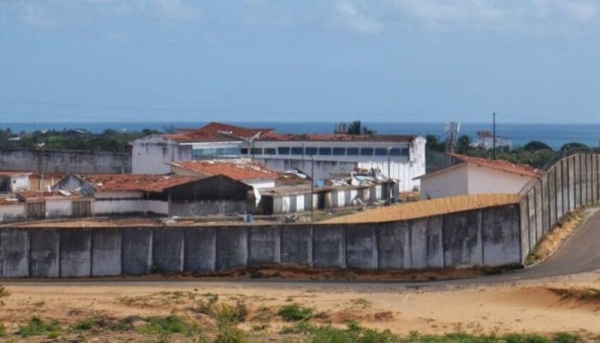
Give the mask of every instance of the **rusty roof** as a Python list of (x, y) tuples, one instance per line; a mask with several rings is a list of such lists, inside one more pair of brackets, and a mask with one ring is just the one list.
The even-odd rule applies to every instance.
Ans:
[(545, 174), (543, 171), (532, 166), (524, 164), (515, 164), (505, 160), (494, 160), (483, 158), (463, 155), (452, 153), (448, 153), (448, 155), (458, 160), (463, 162), (480, 166), (517, 174), (524, 176), (533, 177), (541, 177)]
[(410, 142), (417, 136), (407, 135), (362, 135), (340, 134), (284, 134), (271, 132), (260, 136), (259, 141), (316, 141), (320, 142), (341, 141), (379, 142)]
[(175, 175), (157, 175), (135, 174), (93, 174), (91, 175), (80, 175), (79, 178), (93, 186), (97, 191), (137, 191), (160, 192), (166, 189), (192, 181), (198, 178)]
[(64, 198), (71, 198), (80, 196), (77, 191), (60, 191), (56, 190), (52, 191), (45, 191), (27, 190), (22, 191), (18, 191), (17, 196), (21, 199), (26, 201), (29, 200), (51, 198), (57, 197)]
[(170, 165), (185, 169), (196, 173), (200, 175), (207, 176), (222, 175), (238, 181), (245, 180), (268, 179), (275, 179), (279, 177), (280, 173), (274, 171), (259, 163), (246, 159), (240, 159), (236, 160), (213, 160), (191, 161), (174, 162)]
[(185, 129), (173, 134), (164, 135), (163, 137), (176, 141), (183, 142), (208, 141), (239, 140), (248, 139), (260, 134), (270, 132), (274, 130), (269, 128), (246, 128), (222, 123), (212, 122), (198, 129)]
[(12, 177), (21, 176), (25, 175), (25, 176), (33, 174), (32, 173), (32, 172), (14, 171), (0, 171), (0, 177)]

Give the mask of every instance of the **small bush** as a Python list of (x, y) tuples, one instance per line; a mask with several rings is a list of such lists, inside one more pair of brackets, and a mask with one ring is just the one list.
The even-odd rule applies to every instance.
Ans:
[(29, 325), (21, 326), (19, 328), (18, 334), (24, 338), (32, 336), (44, 335), (53, 336), (57, 335), (61, 330), (59, 323), (55, 321), (47, 323), (40, 318), (35, 316), (31, 318)]
[(179, 333), (187, 336), (191, 336), (194, 331), (195, 333), (195, 327), (181, 318), (174, 315), (164, 317), (149, 317), (145, 319), (147, 323), (139, 329), (141, 333), (157, 335)]
[(0, 337), (6, 337), (7, 335), (6, 326), (5, 328), (4, 324), (0, 324)]
[(79, 322), (73, 325), (72, 328), (74, 330), (85, 331), (90, 330), (94, 328), (102, 326), (101, 325), (101, 321), (97, 319), (88, 319)]
[(305, 321), (310, 319), (313, 317), (314, 309), (310, 308), (303, 307), (297, 304), (293, 304), (291, 305), (287, 305), (283, 307), (278, 311), (278, 315), (282, 317), (285, 321)]
[(280, 331), (281, 334), (306, 334), (315, 333), (318, 329), (319, 328), (307, 322), (303, 321), (297, 323), (292, 326), (284, 326)]

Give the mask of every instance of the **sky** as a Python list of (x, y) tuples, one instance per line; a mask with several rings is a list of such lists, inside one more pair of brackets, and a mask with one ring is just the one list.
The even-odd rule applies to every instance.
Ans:
[(205, 1), (189, 0), (0, 0), (0, 122), (179, 121), (253, 121), (326, 122), (361, 120), (368, 122), (489, 122), (496, 111), (499, 121), (519, 123), (600, 123), (600, 67), (600, 0), (292, 0), (284, 1), (256, 0)]

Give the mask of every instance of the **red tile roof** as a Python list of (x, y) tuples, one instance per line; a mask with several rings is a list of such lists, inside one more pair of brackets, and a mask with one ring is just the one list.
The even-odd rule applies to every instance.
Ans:
[(79, 177), (93, 186), (97, 191), (138, 191), (159, 192), (171, 187), (187, 183), (198, 178), (173, 175), (168, 176), (162, 175), (128, 174), (97, 174), (93, 175), (83, 175)]
[(401, 135), (361, 135), (339, 134), (284, 134), (271, 132), (260, 136), (259, 141), (317, 141), (321, 142), (336, 141), (353, 141), (376, 142), (410, 142), (417, 136)]
[(20, 191), (16, 193), (18, 197), (24, 200), (29, 200), (47, 198), (57, 197), (66, 198), (79, 197), (79, 193), (75, 191), (62, 192), (60, 191), (43, 191), (29, 190), (27, 191)]
[(170, 139), (181, 142), (200, 141), (219, 141), (237, 139), (237, 140), (248, 139), (257, 135), (273, 131), (273, 129), (265, 128), (259, 128), (255, 129), (251, 128), (245, 128), (227, 124), (212, 122), (199, 129), (187, 129), (177, 133), (173, 134), (164, 135), (164, 137)]
[(451, 153), (447, 154), (454, 158), (463, 162), (480, 166), (517, 174), (525, 176), (534, 177), (540, 177), (544, 175), (543, 171), (532, 166), (524, 164), (519, 164), (519, 165), (503, 160), (493, 160), (482, 158), (463, 155)]
[(235, 180), (275, 179), (278, 178), (280, 174), (272, 170), (267, 168), (263, 165), (249, 160), (211, 160), (207, 161), (184, 161), (171, 163), (171, 165), (192, 171), (201, 175), (206, 176), (223, 175)]

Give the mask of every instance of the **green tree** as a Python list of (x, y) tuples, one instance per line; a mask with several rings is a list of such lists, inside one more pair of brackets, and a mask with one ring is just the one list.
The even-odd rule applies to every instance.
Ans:
[(346, 133), (352, 135), (373, 135), (376, 133), (375, 132), (362, 125), (361, 121), (357, 120), (349, 124)]
[(586, 145), (582, 143), (576, 142), (571, 142), (563, 145), (560, 150), (561, 152), (566, 150), (577, 149), (588, 149), (590, 148)]
[(472, 141), (470, 136), (464, 135), (463, 135), (458, 138), (457, 143), (457, 152), (463, 154), (465, 154), (470, 150)]
[(540, 141), (534, 141), (531, 141), (524, 146), (523, 148), (528, 151), (535, 152), (541, 150), (553, 150), (552, 148), (545, 143)]
[(441, 142), (439, 138), (440, 137), (433, 135), (430, 134), (426, 136), (426, 149), (429, 151), (444, 152), (445, 150), (445, 144), (442, 140)]

